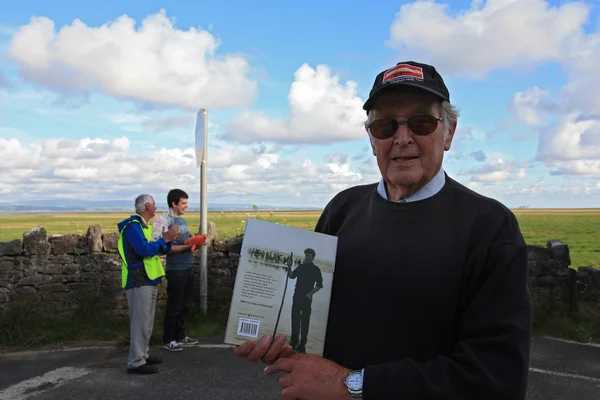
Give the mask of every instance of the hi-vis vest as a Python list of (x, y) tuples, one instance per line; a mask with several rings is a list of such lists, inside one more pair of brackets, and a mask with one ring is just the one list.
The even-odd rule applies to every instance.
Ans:
[[(124, 226), (120, 233), (118, 244), (118, 250), (122, 260), (122, 264), (121, 268), (122, 272), (122, 289), (126, 286), (128, 275), (128, 266), (124, 251), (123, 242), (123, 233), (127, 226), (132, 223), (139, 223), (144, 235), (147, 240), (151, 241), (152, 232), (153, 230), (152, 226), (147, 226), (145, 229), (140, 222), (136, 220), (132, 220)], [(144, 257), (143, 262), (146, 273), (151, 281), (165, 275), (163, 266), (158, 256), (152, 256), (150, 257)]]

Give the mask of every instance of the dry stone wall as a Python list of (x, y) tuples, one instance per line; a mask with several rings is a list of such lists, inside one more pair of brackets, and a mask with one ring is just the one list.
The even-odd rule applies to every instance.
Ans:
[(120, 292), (120, 259), (117, 252), (118, 233), (103, 234), (99, 226), (91, 225), (86, 235), (75, 234), (47, 236), (46, 230), (41, 226), (24, 234), (23, 239), (0, 244), (0, 309), (7, 310), (11, 304), (23, 305), (29, 309), (35, 309), (50, 312), (71, 312), (91, 303), (102, 304), (101, 308), (112, 310), (116, 314), (126, 313), (126, 300)]
[[(114, 315), (127, 316), (127, 300), (120, 286), (121, 274), (120, 267), (121, 263), (117, 248), (118, 233), (103, 233), (99, 225), (90, 225), (86, 234), (48, 235), (43, 227), (36, 228), (24, 234), (23, 239), (0, 243), (0, 314), (14, 306), (22, 306), (50, 313), (72, 313), (85, 307), (92, 306)], [(587, 302), (600, 305), (600, 271), (589, 267), (569, 268), (568, 247), (549, 240), (548, 247), (528, 246), (531, 293), (537, 307), (552, 310), (576, 311), (578, 302)], [(224, 241), (219, 240), (215, 224), (209, 221), (208, 258), (208, 305), (211, 313), (227, 313), (232, 292), (242, 245), (243, 235)], [(164, 283), (159, 290), (159, 308), (164, 305), (166, 289)], [(199, 249), (195, 253), (195, 267), (198, 273), (200, 253)], [(197, 286), (197, 298), (200, 291)]]

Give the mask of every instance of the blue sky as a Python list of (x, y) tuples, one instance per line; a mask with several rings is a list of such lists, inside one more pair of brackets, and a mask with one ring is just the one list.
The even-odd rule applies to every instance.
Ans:
[(72, 1), (24, 1), (0, 6), (0, 181), (0, 201), (16, 202), (23, 198), (131, 199), (140, 192), (149, 192), (161, 199), (172, 186), (188, 190), (194, 203), (199, 199), (199, 170), (193, 157), (195, 113), (200, 106), (209, 108), (209, 201), (288, 206), (323, 206), (337, 191), (353, 185), (376, 182), (380, 176), (360, 122), (366, 117), (361, 109), (377, 73), (406, 59), (431, 63), (442, 73), (461, 116), (452, 149), (445, 155), (444, 168), (453, 178), (481, 193), (498, 199), (510, 207), (599, 207), (600, 199), (600, 97), (600, 78), (595, 70), (600, 62), (599, 6), (594, 2), (551, 2), (540, 0), (496, 0), (473, 2), (376, 2), (307, 1), (299, 3), (264, 1), (251, 5), (244, 1), (229, 1), (226, 8), (216, 2), (102, 2), (102, 8)]

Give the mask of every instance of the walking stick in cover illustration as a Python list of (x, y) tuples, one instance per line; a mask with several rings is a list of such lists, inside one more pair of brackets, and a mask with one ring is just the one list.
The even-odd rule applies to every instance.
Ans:
[[(284, 290), (282, 298), (281, 304), (278, 315), (274, 330), (273, 337), (274, 338), (275, 338), (281, 313), (284, 303), (288, 284), (289, 276), (289, 274), (291, 270), (291, 265), (288, 265), (288, 268), (286, 272), (286, 278)], [(293, 251), (290, 256), (290, 264), (293, 264)]]

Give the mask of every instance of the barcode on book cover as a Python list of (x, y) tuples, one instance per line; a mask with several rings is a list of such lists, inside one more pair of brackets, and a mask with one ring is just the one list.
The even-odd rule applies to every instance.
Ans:
[(242, 336), (246, 336), (256, 338), (258, 337), (258, 334), (260, 325), (260, 321), (243, 318), (240, 318), (239, 321), (237, 334)]

